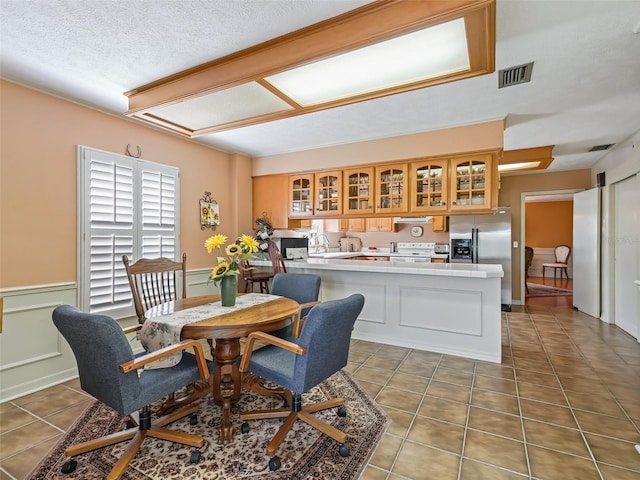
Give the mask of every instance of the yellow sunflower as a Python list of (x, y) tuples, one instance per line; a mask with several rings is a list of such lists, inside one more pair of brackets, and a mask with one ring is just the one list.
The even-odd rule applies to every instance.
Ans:
[(229, 265), (227, 262), (223, 261), (224, 262), (221, 262), (213, 269), (212, 274), (212, 279), (217, 280), (221, 278), (225, 275), (229, 269)]
[(226, 242), (227, 238), (225, 235), (219, 234), (210, 237), (205, 241), (204, 245), (210, 254), (214, 248), (219, 248)]
[(226, 254), (231, 258), (232, 258), (242, 253), (242, 250), (240, 245), (234, 244), (232, 244), (226, 247)]
[(249, 235), (243, 234), (240, 238), (240, 243), (244, 246), (248, 248), (250, 253), (257, 253), (259, 248), (259, 244), (255, 238)]

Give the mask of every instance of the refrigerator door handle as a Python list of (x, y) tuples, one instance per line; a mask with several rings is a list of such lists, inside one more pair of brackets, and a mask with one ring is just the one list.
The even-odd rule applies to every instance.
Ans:
[(472, 232), (472, 263), (478, 264), (478, 229), (473, 227)]

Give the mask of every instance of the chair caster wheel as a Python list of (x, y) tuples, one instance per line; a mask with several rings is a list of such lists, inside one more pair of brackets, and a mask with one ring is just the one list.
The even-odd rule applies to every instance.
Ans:
[(346, 457), (350, 455), (350, 447), (348, 443), (343, 443), (345, 444), (341, 444), (339, 448), (339, 453), (342, 457)]
[(189, 420), (190, 425), (197, 425), (198, 423), (198, 418), (196, 413), (194, 413), (190, 415)]
[(66, 462), (62, 465), (61, 471), (62, 473), (67, 474), (71, 473), (76, 470), (77, 466), (77, 461), (73, 459), (71, 459)]
[(269, 466), (270, 471), (274, 471), (278, 470), (281, 466), (281, 461), (279, 457), (275, 456), (270, 459), (268, 464)]
[(250, 430), (249, 424), (245, 421), (243, 423), (242, 421), (241, 427), (240, 429), (241, 433), (245, 434), (249, 432)]
[(347, 412), (344, 406), (340, 406), (338, 409), (337, 413), (339, 417), (345, 417), (347, 416)]
[(194, 450), (191, 454), (189, 463), (194, 464), (198, 463), (199, 462), (201, 458), (201, 454), (200, 450)]

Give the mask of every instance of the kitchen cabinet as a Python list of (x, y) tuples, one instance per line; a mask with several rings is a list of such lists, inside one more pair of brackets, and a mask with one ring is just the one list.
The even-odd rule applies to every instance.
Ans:
[[(288, 228), (288, 218), (289, 214), (288, 203), (288, 175), (269, 175), (253, 177), (252, 182), (253, 208), (252, 207), (253, 221), (258, 218), (262, 218), (266, 216), (273, 229), (284, 229)], [(258, 228), (255, 224), (253, 228)]]
[(396, 226), (393, 221), (393, 218), (387, 218), (371, 217), (366, 219), (365, 226), (366, 224), (366, 232), (393, 232), (397, 231)]
[(408, 211), (408, 202), (406, 189), (408, 164), (393, 164), (389, 165), (375, 166), (375, 199), (376, 197), (375, 210), (375, 214), (385, 214), (402, 213)]
[[(497, 159), (493, 159), (491, 153), (458, 157), (451, 159), (451, 200), (450, 211), (476, 211), (494, 208), (492, 195), (493, 183), (497, 176)], [(497, 198), (497, 184), (493, 195)]]
[(339, 231), (344, 232), (366, 232), (366, 225), (365, 218), (343, 218), (339, 220)]
[(342, 193), (341, 189), (342, 175), (342, 171), (337, 171), (319, 172), (315, 174), (315, 203), (314, 214), (318, 216), (337, 215), (342, 214)]
[(410, 212), (424, 212), (428, 213), (435, 212), (447, 211), (448, 207), (448, 173), (449, 159), (425, 159), (420, 161), (411, 163), (410, 168), (410, 177), (411, 181), (410, 196)]
[(288, 185), (285, 191), (289, 191), (289, 215), (294, 217), (298, 216), (309, 216), (313, 215), (314, 189), (314, 174), (298, 174), (288, 176)]
[(343, 214), (374, 214), (374, 194), (373, 190), (374, 184), (374, 167), (363, 167), (343, 170)]
[(448, 216), (433, 216), (432, 221), (432, 231), (435, 232), (447, 232), (448, 230), (448, 220), (449, 220)]

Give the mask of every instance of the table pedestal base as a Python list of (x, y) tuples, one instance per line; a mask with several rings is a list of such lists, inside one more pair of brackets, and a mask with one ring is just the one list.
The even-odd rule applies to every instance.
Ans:
[(230, 417), (231, 405), (235, 403), (239, 400), (241, 391), (241, 378), (236, 361), (240, 354), (240, 338), (232, 338), (230, 339), (216, 339), (215, 354), (214, 356), (216, 365), (213, 377), (212, 390), (214, 401), (221, 406), (222, 412), (222, 420), (218, 439), (218, 443), (223, 444), (230, 442), (233, 438), (234, 430)]

